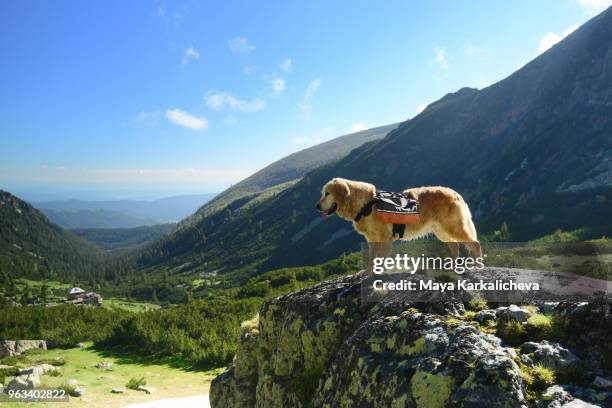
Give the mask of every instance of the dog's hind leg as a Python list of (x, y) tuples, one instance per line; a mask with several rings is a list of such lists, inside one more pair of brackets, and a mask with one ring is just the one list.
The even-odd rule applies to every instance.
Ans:
[(449, 249), (451, 253), (452, 258), (455, 259), (459, 257), (460, 251), (460, 245), (456, 242), (445, 242)]
[(482, 250), (479, 241), (475, 240), (476, 241), (467, 242), (463, 243), (464, 245), (473, 257), (482, 257)]

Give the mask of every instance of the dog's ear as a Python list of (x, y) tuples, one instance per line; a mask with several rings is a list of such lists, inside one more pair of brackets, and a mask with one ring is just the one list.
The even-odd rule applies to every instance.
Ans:
[(332, 185), (333, 189), (334, 197), (343, 200), (350, 196), (350, 188), (347, 181), (343, 179), (339, 178), (336, 178), (332, 180)]

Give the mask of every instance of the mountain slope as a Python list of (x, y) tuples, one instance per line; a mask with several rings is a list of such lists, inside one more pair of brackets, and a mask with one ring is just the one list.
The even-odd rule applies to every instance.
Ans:
[(372, 182), (382, 189), (395, 190), (422, 185), (448, 185), (462, 193), (472, 208), (480, 234), (490, 232), (507, 220), (512, 239), (526, 239), (549, 233), (557, 228), (570, 229), (585, 227), (594, 235), (612, 231), (612, 222), (609, 217), (612, 207), (612, 10), (608, 9), (509, 77), (481, 91), (465, 88), (430, 105), (421, 114), (392, 131), (382, 140), (357, 148), (340, 161), (316, 169), (294, 185), (248, 209), (241, 209), (238, 202), (156, 244), (140, 258), (140, 266), (152, 270), (165, 269), (187, 273), (215, 269), (240, 276), (273, 267), (315, 263), (332, 257), (346, 250), (356, 250), (361, 241), (350, 224), (335, 217), (324, 222), (315, 214), (314, 207), (322, 185), (332, 177), (339, 176)]
[(193, 216), (182, 222), (180, 226), (187, 226), (192, 225), (214, 212), (222, 209), (232, 202), (241, 198), (258, 194), (266, 196), (272, 195), (290, 186), (309, 172), (323, 165), (339, 159), (347, 155), (353, 149), (367, 143), (381, 139), (389, 132), (398, 126), (398, 123), (378, 127), (338, 137), (292, 154), (269, 165), (221, 193), (197, 211)]
[(132, 228), (95, 228), (75, 229), (70, 231), (99, 248), (108, 251), (124, 251), (134, 249), (143, 246), (152, 242), (171, 232), (175, 228), (175, 224), (160, 224), (151, 226), (143, 226)]
[(0, 190), (0, 273), (6, 273), (13, 278), (18, 277), (25, 277), (35, 279), (47, 278), (68, 281), (77, 278), (86, 279), (100, 272), (99, 254), (94, 248), (73, 234), (50, 222), (40, 211), (36, 210), (32, 206), (7, 192)]

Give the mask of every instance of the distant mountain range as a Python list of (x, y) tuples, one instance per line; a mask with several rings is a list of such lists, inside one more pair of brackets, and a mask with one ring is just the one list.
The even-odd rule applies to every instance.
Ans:
[(129, 228), (159, 224), (177, 222), (192, 214), (200, 207), (216, 195), (214, 194), (199, 194), (195, 195), (180, 195), (151, 201), (139, 200), (115, 200), (97, 201), (75, 200), (62, 200), (32, 203), (35, 207), (41, 210), (48, 216), (50, 220), (68, 229), (87, 228)]
[[(214, 195), (182, 195), (154, 201), (121, 200), (111, 201), (62, 200), (36, 203), (38, 210), (31, 205), (7, 192), (0, 192), (0, 272), (7, 272), (13, 277), (27, 277), (35, 279), (54, 278), (65, 280), (94, 278), (99, 281), (101, 276), (121, 276), (122, 271), (133, 271), (125, 257), (115, 258), (118, 262), (113, 262), (104, 252), (123, 253), (129, 250), (135, 250), (170, 233), (176, 228), (176, 224), (157, 224), (168, 219), (181, 219), (191, 214)], [(270, 165), (249, 178), (225, 191), (215, 205), (221, 204), (230, 197), (239, 198), (247, 207), (275, 194), (295, 182), (316, 167), (339, 159), (348, 153), (350, 148), (381, 138), (396, 125), (391, 125), (341, 137), (301, 151)], [(211, 211), (211, 206), (204, 205), (200, 211)], [(196, 217), (189, 217), (183, 224), (187, 225)], [(65, 231), (59, 225), (72, 230)]]
[[(153, 245), (140, 256), (139, 267), (151, 271), (199, 272), (212, 269), (234, 274), (236, 278), (281, 266), (312, 264), (334, 257), (343, 251), (356, 250), (361, 240), (348, 223), (335, 217), (324, 222), (314, 211), (313, 204), (319, 197), (321, 186), (332, 177), (339, 176), (372, 182), (382, 189), (397, 190), (420, 185), (447, 185), (461, 192), (472, 208), (480, 234), (485, 236), (507, 221), (512, 239), (523, 240), (547, 234), (557, 229), (583, 229), (588, 237), (612, 232), (612, 103), (612, 9), (608, 9), (585, 24), (566, 38), (507, 78), (483, 90), (464, 88), (429, 105), (422, 113), (391, 131), (382, 139), (355, 148), (345, 157), (314, 169), (296, 182), (282, 185), (273, 193), (257, 197), (232, 195), (232, 191), (220, 194), (226, 200), (213, 211), (202, 208), (176, 231)], [(254, 183), (259, 189), (271, 187)]]

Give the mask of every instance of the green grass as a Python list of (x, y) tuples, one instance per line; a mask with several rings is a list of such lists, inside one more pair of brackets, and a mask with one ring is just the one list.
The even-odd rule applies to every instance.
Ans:
[(128, 311), (137, 313), (146, 311), (151, 310), (159, 309), (161, 306), (153, 303), (142, 302), (128, 301), (123, 299), (117, 298), (105, 298), (103, 301), (103, 307), (110, 309), (116, 308)]
[[(53, 408), (69, 407), (107, 408), (118, 407), (132, 403), (184, 396), (207, 394), (210, 382), (222, 370), (198, 371), (170, 366), (163, 360), (155, 359), (133, 352), (123, 350), (120, 354), (112, 350), (97, 350), (91, 347), (80, 349), (50, 350), (27, 356), (31, 360), (19, 362), (19, 366), (26, 366), (35, 359), (53, 359), (57, 357), (63, 357), (66, 363), (60, 369), (62, 375), (56, 376), (45, 375), (41, 377), (43, 387), (62, 387), (69, 379), (74, 379), (87, 390), (84, 398), (71, 398), (69, 403), (53, 403)], [(155, 388), (156, 392), (150, 395), (139, 391), (128, 390), (123, 394), (111, 394), (111, 388), (124, 388), (130, 380), (145, 378), (148, 385)], [(99, 369), (94, 366), (101, 361), (113, 363), (112, 370)], [(39, 403), (15, 404), (10, 407), (40, 407)]]

